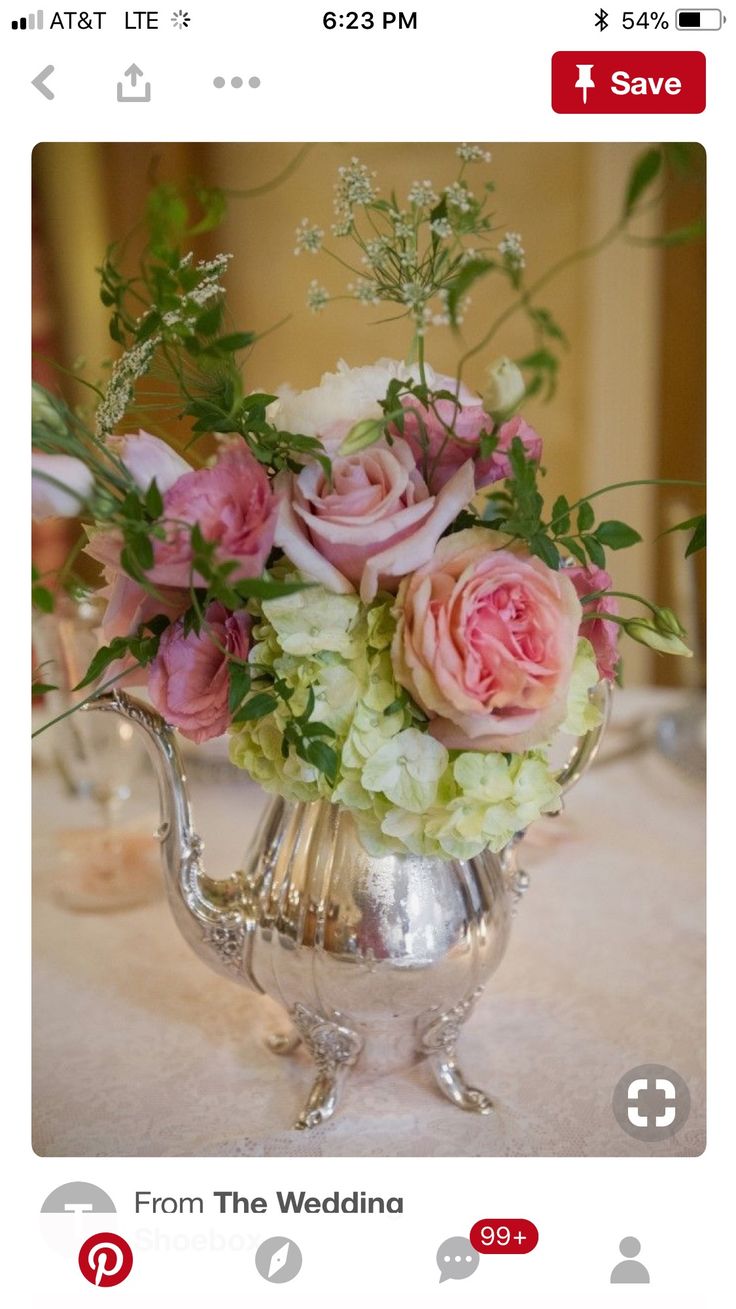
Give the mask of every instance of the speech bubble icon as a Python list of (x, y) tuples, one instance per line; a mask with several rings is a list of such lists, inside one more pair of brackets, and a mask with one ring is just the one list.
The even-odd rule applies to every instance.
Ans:
[(457, 1236), (446, 1239), (439, 1247), (436, 1256), (437, 1265), (440, 1271), (440, 1283), (450, 1279), (457, 1280), (463, 1280), (471, 1276), (477, 1269), (480, 1257), (467, 1238), (462, 1236)]

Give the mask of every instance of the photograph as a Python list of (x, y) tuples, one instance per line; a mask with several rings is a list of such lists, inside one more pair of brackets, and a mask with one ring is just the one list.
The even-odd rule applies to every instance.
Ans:
[(40, 1157), (664, 1157), (701, 1155), (706, 1148), (705, 803), (706, 150), (696, 142), (41, 142), (32, 152), (33, 1151)]

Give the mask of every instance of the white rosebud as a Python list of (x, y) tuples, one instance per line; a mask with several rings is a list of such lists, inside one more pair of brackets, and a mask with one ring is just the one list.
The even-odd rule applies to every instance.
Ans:
[(486, 387), (483, 397), (483, 407), (493, 418), (502, 421), (510, 417), (524, 396), (526, 388), (523, 376), (517, 365), (507, 357), (501, 357), (488, 367)]

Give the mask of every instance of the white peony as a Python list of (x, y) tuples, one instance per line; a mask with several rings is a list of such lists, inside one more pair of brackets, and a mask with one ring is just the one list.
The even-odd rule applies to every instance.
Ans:
[[(268, 418), (283, 430), (302, 435), (341, 438), (358, 422), (382, 417), (379, 402), (385, 397), (390, 382), (397, 378), (406, 381), (419, 379), (418, 365), (407, 365), (401, 361), (383, 358), (371, 365), (351, 369), (344, 360), (339, 360), (335, 373), (325, 373), (317, 387), (298, 392), (285, 387), (280, 391), (278, 400), (269, 407)], [(432, 388), (455, 390), (455, 382), (425, 366), (427, 384)], [(477, 403), (477, 396), (461, 385), (460, 396), (462, 404)]]

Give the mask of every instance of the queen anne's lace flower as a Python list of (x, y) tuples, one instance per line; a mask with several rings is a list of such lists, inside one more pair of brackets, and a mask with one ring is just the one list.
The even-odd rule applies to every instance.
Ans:
[(312, 279), (307, 290), (307, 305), (309, 309), (316, 313), (324, 309), (329, 302), (330, 297), (326, 288), (315, 279)]
[(521, 233), (507, 232), (498, 246), (498, 250), (503, 256), (509, 267), (517, 269), (525, 268), (525, 252), (522, 242)]
[(350, 216), (355, 207), (369, 204), (377, 197), (378, 189), (374, 181), (376, 174), (368, 169), (357, 157), (353, 157), (348, 165), (338, 168), (338, 181), (335, 186), (335, 213), (343, 220)]
[(408, 194), (408, 202), (412, 205), (422, 208), (432, 208), (439, 203), (439, 197), (432, 184), (429, 180), (413, 182)]
[(321, 250), (324, 237), (324, 229), (310, 223), (308, 219), (304, 218), (296, 229), (294, 254), (298, 255), (304, 252), (316, 254)]
[(479, 162), (490, 163), (492, 157), (490, 152), (483, 147), (478, 145), (464, 143), (457, 147), (456, 154), (465, 162)]

